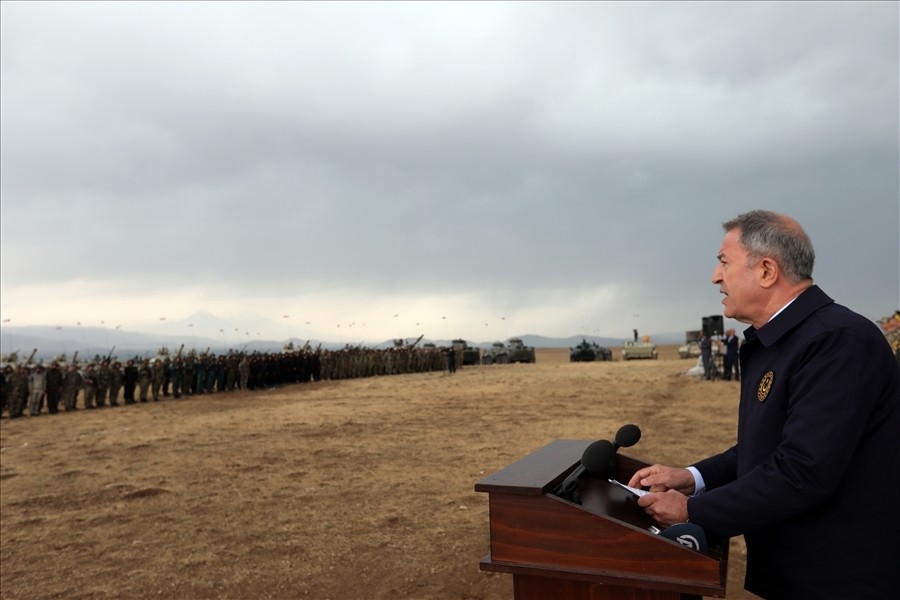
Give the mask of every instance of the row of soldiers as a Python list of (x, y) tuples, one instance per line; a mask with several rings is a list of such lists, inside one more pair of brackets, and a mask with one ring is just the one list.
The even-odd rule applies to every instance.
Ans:
[(98, 356), (87, 364), (67, 363), (63, 357), (48, 364), (9, 363), (4, 367), (0, 395), (3, 411), (8, 411), (10, 418), (41, 415), (46, 407), (48, 414), (77, 410), (79, 397), (84, 410), (120, 406), (120, 399), (127, 404), (238, 390), (262, 390), (289, 384), (443, 370), (447, 367), (447, 350), (431, 347), (396, 347), (385, 350), (349, 347), (336, 351), (304, 349), (270, 353), (247, 353), (232, 351), (218, 356), (208, 353), (170, 356), (164, 352), (153, 359), (136, 357), (126, 361), (125, 365), (109, 356), (105, 358)]

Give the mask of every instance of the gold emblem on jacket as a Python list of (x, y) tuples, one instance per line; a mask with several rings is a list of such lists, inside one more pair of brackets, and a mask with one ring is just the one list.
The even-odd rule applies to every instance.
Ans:
[(758, 389), (758, 400), (761, 402), (765, 401), (771, 389), (774, 379), (774, 371), (768, 371), (762, 378), (759, 384)]

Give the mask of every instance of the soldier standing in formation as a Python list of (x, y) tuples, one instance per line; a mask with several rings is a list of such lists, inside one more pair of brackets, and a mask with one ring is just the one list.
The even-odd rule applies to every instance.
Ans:
[(163, 381), (162, 384), (162, 393), (163, 397), (167, 397), (170, 395), (169, 391), (171, 382), (171, 374), (170, 369), (171, 361), (169, 357), (166, 355), (162, 362)]
[(46, 391), (46, 377), (43, 366), (38, 365), (28, 376), (29, 412), (29, 416), (38, 416), (41, 412)]
[(124, 369), (123, 375), (124, 397), (125, 404), (134, 404), (135, 400), (134, 394), (138, 379), (138, 371), (134, 364), (134, 360), (128, 360)]
[(95, 404), (95, 400), (97, 385), (97, 376), (93, 364), (89, 364), (83, 377), (83, 404), (85, 409), (92, 409), (96, 408)]
[(121, 363), (116, 361), (110, 370), (109, 383), (109, 398), (110, 406), (116, 407), (119, 406), (118, 401), (119, 392), (123, 385), (123, 375)]
[(173, 397), (178, 400), (181, 396), (183, 373), (182, 360), (180, 356), (176, 356), (172, 364), (170, 371)]
[(10, 418), (18, 418), (23, 416), (28, 394), (28, 378), (27, 370), (24, 365), (19, 364), (15, 368), (13, 372), (10, 376), (9, 401), (9, 414)]
[(76, 405), (77, 395), (83, 384), (82, 383), (83, 378), (76, 365), (72, 364), (68, 368), (63, 380), (63, 401), (64, 407), (67, 412), (77, 410)]
[(105, 359), (100, 362), (97, 372), (97, 382), (95, 399), (97, 407), (106, 407), (106, 398), (109, 391), (110, 383), (110, 368), (108, 359)]
[(55, 415), (58, 411), (60, 400), (62, 396), (63, 380), (63, 374), (58, 361), (53, 361), (46, 372), (46, 395), (48, 412)]
[(152, 371), (148, 360), (144, 358), (138, 371), (139, 398), (141, 403), (146, 403), (148, 399), (148, 393), (152, 377)]
[(157, 358), (154, 362), (152, 368), (152, 375), (151, 394), (154, 401), (158, 401), (160, 397), (160, 393), (165, 377), (165, 369), (162, 359)]
[(248, 389), (249, 379), (250, 377), (251, 365), (249, 357), (245, 355), (241, 360), (239, 368), (240, 382), (240, 389), (244, 390)]
[(181, 383), (182, 393), (188, 396), (192, 396), (194, 392), (193, 385), (194, 387), (195, 367), (193, 357), (189, 354), (183, 362), (182, 367), (182, 379)]

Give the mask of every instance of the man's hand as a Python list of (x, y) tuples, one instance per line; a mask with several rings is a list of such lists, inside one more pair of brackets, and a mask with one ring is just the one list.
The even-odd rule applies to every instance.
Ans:
[(671, 490), (677, 491), (684, 495), (693, 494), (695, 487), (695, 482), (692, 473), (684, 468), (669, 467), (657, 464), (638, 470), (629, 481), (628, 486), (648, 489), (653, 493), (665, 492)]
[(664, 526), (668, 526), (678, 523), (688, 522), (687, 496), (675, 490), (670, 490), (662, 493), (650, 493), (638, 498), (638, 504), (656, 521)]

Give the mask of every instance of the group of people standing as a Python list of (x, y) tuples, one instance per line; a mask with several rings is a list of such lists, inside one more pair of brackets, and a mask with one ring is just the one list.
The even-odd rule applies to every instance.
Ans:
[(88, 363), (70, 364), (63, 360), (54, 360), (49, 365), (21, 363), (8, 364), (4, 367), (0, 393), (2, 408), (12, 418), (41, 415), (78, 410), (79, 398), (82, 409), (93, 409), (157, 401), (161, 399), (240, 390), (260, 390), (290, 384), (446, 369), (445, 353), (438, 348), (408, 348), (383, 349), (349, 348), (335, 351), (323, 350), (292, 350), (280, 352), (248, 353), (230, 351), (223, 355), (190, 353), (184, 356), (162, 354), (153, 359), (136, 357), (123, 363), (110, 357), (97, 357)]

